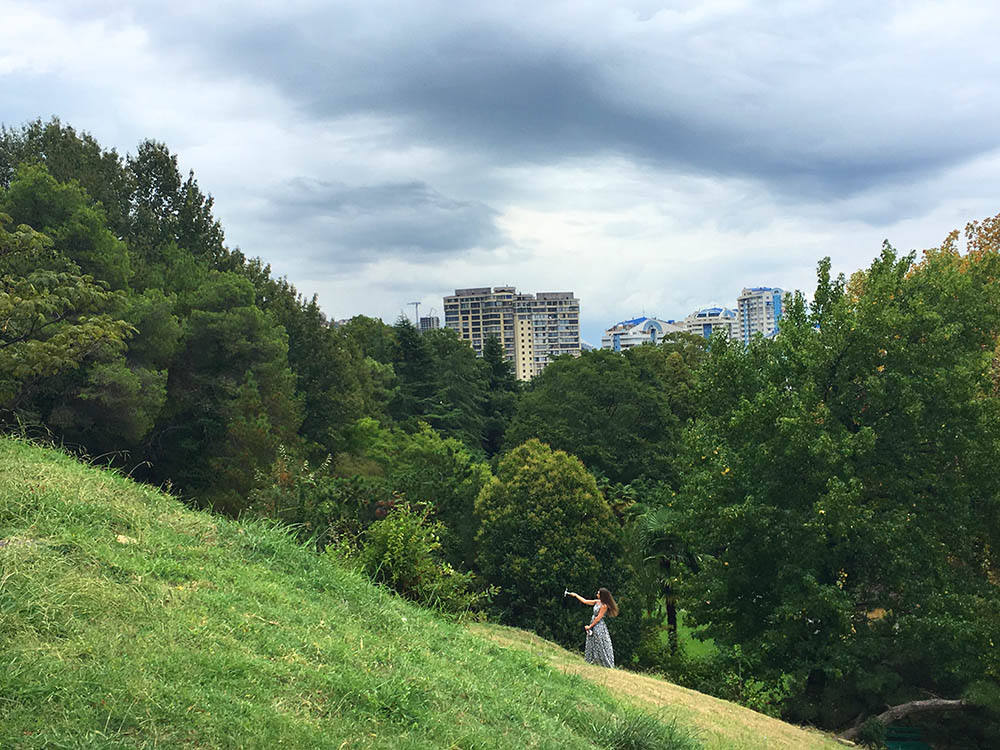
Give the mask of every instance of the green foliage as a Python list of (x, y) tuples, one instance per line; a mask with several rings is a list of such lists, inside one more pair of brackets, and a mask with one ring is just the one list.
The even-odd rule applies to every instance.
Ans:
[(125, 244), (118, 239), (107, 226), (103, 209), (93, 204), (90, 197), (76, 182), (60, 183), (42, 166), (22, 165), (7, 189), (0, 194), (0, 212), (11, 216), (15, 225), (28, 225), (50, 237), (58, 252), (77, 266), (85, 274), (105, 282), (113, 289), (125, 288), (132, 274), (129, 255)]
[(877, 718), (872, 717), (868, 719), (859, 727), (857, 739), (858, 743), (866, 747), (878, 750), (883, 750), (886, 746), (886, 738), (887, 734), (886, 725)]
[(434, 377), (435, 373), (433, 354), (430, 347), (417, 328), (405, 316), (400, 316), (393, 328), (396, 345), (392, 362), (399, 384), (389, 407), (390, 416), (400, 424), (411, 425), (433, 412), (436, 406)]
[(506, 432), (516, 409), (521, 386), (515, 377), (512, 363), (506, 359), (502, 344), (495, 336), (489, 336), (483, 346), (482, 366), (485, 371), (486, 391), (483, 407), (482, 447), (487, 457), (495, 456), (502, 448)]
[[(678, 621), (678, 587), (684, 570), (697, 571), (700, 566), (692, 544), (680, 532), (681, 525), (671, 499), (677, 494), (664, 484), (641, 486), (643, 502), (637, 502), (627, 508), (628, 515), (625, 527), (626, 559), (630, 572), (630, 583), (639, 594), (637, 598), (642, 604), (644, 621), (651, 632), (642, 637), (658, 636), (660, 624), (665, 616), (667, 644), (671, 653), (676, 654), (680, 647)], [(656, 658), (652, 652), (644, 658)]]
[(89, 358), (122, 351), (132, 326), (110, 314), (116, 297), (92, 277), (79, 274), (71, 264), (61, 271), (34, 267), (39, 260), (49, 257), (52, 244), (49, 238), (24, 225), (11, 232), (7, 230), (8, 218), (0, 214), (0, 353), (0, 409), (22, 410), (30, 402), (33, 389), (45, 378), (79, 368)]
[[(471, 569), (474, 565), (476, 524), (475, 499), (492, 476), (487, 465), (475, 460), (462, 443), (452, 438), (444, 438), (425, 424), (412, 434), (399, 429), (382, 428), (374, 420), (364, 419), (356, 423), (349, 436), (353, 456), (338, 457), (337, 473), (353, 471), (372, 473), (380, 477), (386, 486), (409, 501), (432, 508), (433, 519), (442, 523), (441, 539), (446, 558), (453, 566)], [(370, 462), (368, 467), (357, 466), (359, 460)]]
[(250, 494), (249, 510), (257, 516), (279, 520), (296, 529), (301, 539), (312, 543), (320, 553), (329, 545), (357, 539), (367, 527), (401, 500), (401, 495), (392, 491), (383, 478), (361, 476), (339, 477), (329, 476), (330, 457), (312, 469), (308, 461), (297, 457), (282, 446), (278, 446), (276, 459), (267, 473), (258, 472), (256, 484)]
[(620, 353), (604, 350), (583, 353), (579, 358), (559, 358), (544, 369), (522, 396), (506, 437), (507, 446), (513, 446), (533, 437), (577, 456), (592, 470), (602, 473), (614, 482), (628, 483), (641, 476), (676, 484), (675, 451), (680, 438), (682, 423), (692, 412), (687, 394), (694, 371), (685, 361), (680, 351), (663, 347), (642, 346)]
[(355, 344), (364, 356), (382, 364), (391, 364), (396, 357), (397, 343), (396, 333), (393, 327), (385, 324), (380, 319), (359, 315), (353, 317), (339, 329), (340, 334)]
[[(473, 451), (480, 452), (483, 438), (484, 420), (483, 406), (486, 400), (487, 386), (483, 361), (477, 358), (473, 349), (450, 328), (425, 331), (421, 337), (431, 351), (433, 383), (432, 405), (424, 417), (428, 424), (443, 435), (460, 440)], [(405, 385), (406, 379), (401, 370), (401, 379)]]
[(503, 647), (393, 595), (305, 548), (274, 523), (238, 522), (185, 509), (177, 500), (108, 472), (82, 466), (70, 458), (17, 441), (0, 440), (0, 706), (0, 746), (28, 750), (63, 747), (297, 747), (333, 750), (362, 743), (372, 750), (436, 747), (539, 747), (593, 750), (592, 727), (624, 712), (619, 698), (602, 687), (556, 671), (537, 656)]
[(473, 574), (460, 573), (442, 559), (440, 536), (443, 527), (440, 523), (430, 520), (427, 508), (415, 508), (408, 503), (401, 503), (365, 530), (357, 558), (361, 569), (375, 581), (386, 585), (404, 597), (424, 606), (448, 613), (459, 614), (469, 611), (484, 595), (473, 592)]
[[(234, 514), (243, 508), (256, 471), (271, 464), (278, 443), (295, 444), (304, 394), (296, 393), (285, 330), (256, 304), (250, 263), (223, 247), (221, 227), (211, 215), (212, 201), (201, 193), (193, 177), (181, 178), (175, 157), (161, 144), (146, 142), (126, 161), (54, 120), (0, 133), (0, 206), (21, 226), (13, 233), (3, 229), (2, 269), (8, 355), (0, 366), (0, 398), (17, 421), (39, 422), (56, 437), (87, 451), (123, 457), (128, 450), (140, 476), (155, 482), (166, 482), (212, 506)], [(362, 413), (349, 407), (342, 427)], [(313, 393), (311, 378), (302, 377), (309, 396)], [(300, 336), (303, 348), (315, 342)], [(329, 357), (320, 364), (333, 371)], [(311, 402), (317, 410), (330, 404)]]
[(1000, 463), (1000, 407), (991, 378), (992, 357), (1000, 324), (998, 246), (962, 257), (952, 249), (931, 252), (919, 266), (886, 246), (867, 272), (850, 281), (830, 279), (828, 261), (820, 265), (816, 302), (810, 311), (799, 294), (788, 299), (780, 336), (743, 345), (714, 340), (699, 391), (700, 418), (686, 437), (686, 480), (676, 502), (684, 538), (700, 540), (701, 572), (688, 578), (686, 609), (721, 646), (741, 645), (754, 658), (753, 672), (767, 682), (789, 672), (800, 692), (787, 703), (794, 716), (829, 726), (842, 725), (860, 712), (923, 693), (958, 694), (969, 681), (1000, 675), (990, 634), (1000, 614), (991, 553), (1000, 541), (1000, 474), (982, 468)]
[(397, 386), (389, 406), (389, 413), (396, 422), (412, 430), (418, 423), (425, 422), (446, 436), (458, 439), (471, 449), (480, 451), (483, 431), (482, 407), (486, 397), (486, 380), (483, 365), (467, 342), (461, 341), (451, 329), (443, 329), (421, 332), (403, 316), (393, 326), (395, 345), (392, 363), (397, 380)]
[(184, 320), (183, 335), (170, 370), (167, 406), (153, 436), (156, 445), (154, 476), (162, 481), (168, 478), (186, 492), (197, 491), (201, 501), (225, 512), (238, 513), (245, 505), (257, 471), (264, 471), (274, 460), (278, 444), (293, 445), (301, 418), (294, 392), (294, 377), (287, 364), (287, 336), (272, 318), (253, 304), (254, 290), (250, 282), (234, 273), (210, 272), (196, 290), (179, 301), (178, 309)]
[(992, 714), (996, 717), (1000, 717), (1000, 685), (996, 682), (979, 681), (971, 684), (967, 687), (963, 697), (970, 705), (984, 710)]
[(125, 239), (136, 258), (142, 279), (160, 263), (158, 255), (165, 247), (176, 246), (200, 262), (220, 270), (235, 270), (231, 263), (236, 259), (225, 247), (222, 226), (212, 215), (213, 199), (201, 192), (192, 171), (185, 180), (180, 173), (176, 157), (163, 143), (148, 140), (141, 142), (135, 155), (126, 159), (129, 194)]
[(500, 588), (494, 602), (505, 622), (530, 629), (572, 647), (580, 647), (587, 613), (577, 608), (563, 608), (563, 591), (565, 586), (589, 593), (603, 585), (613, 588), (620, 582), (616, 564), (621, 549), (617, 523), (594, 481), (579, 460), (532, 439), (502, 457), (495, 478), (483, 488), (475, 504), (482, 524), (476, 538), (478, 545), (477, 568), (487, 582)]
[(108, 225), (116, 236), (122, 236), (126, 226), (125, 215), (128, 207), (129, 181), (122, 159), (114, 149), (106, 150), (89, 134), (76, 132), (71, 126), (64, 125), (55, 117), (45, 123), (38, 119), (16, 129), (0, 126), (0, 187), (8, 187), (22, 164), (41, 165), (60, 183), (68, 183), (74, 180), (100, 205), (108, 220)]
[[(786, 674), (771, 678), (755, 677), (755, 664), (739, 646), (728, 649), (714, 649), (708, 653), (690, 654), (686, 648), (675, 651), (650, 649), (649, 653), (640, 654), (648, 659), (643, 664), (679, 685), (741, 705), (766, 715), (778, 717), (786, 710), (788, 698), (796, 691), (795, 679)], [(649, 649), (650, 645), (644, 643), (642, 649)]]

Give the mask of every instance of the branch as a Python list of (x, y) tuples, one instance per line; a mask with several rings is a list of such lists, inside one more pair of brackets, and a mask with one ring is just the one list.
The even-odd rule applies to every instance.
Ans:
[[(886, 726), (910, 714), (929, 711), (958, 710), (968, 707), (969, 703), (963, 699), (945, 699), (936, 698), (932, 699), (918, 700), (894, 706), (874, 717)], [(853, 740), (857, 738), (861, 725), (860, 723), (840, 734), (841, 739)]]

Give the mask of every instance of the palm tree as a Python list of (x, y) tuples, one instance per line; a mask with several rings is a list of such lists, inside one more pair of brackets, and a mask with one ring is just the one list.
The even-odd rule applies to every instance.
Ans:
[[(676, 654), (678, 650), (677, 600), (674, 585), (677, 567), (681, 564), (693, 572), (697, 572), (700, 568), (697, 556), (691, 550), (687, 542), (677, 531), (676, 513), (669, 506), (643, 507), (637, 505), (633, 526), (638, 547), (641, 551), (643, 566), (646, 572), (653, 577), (653, 590), (659, 592), (666, 610), (668, 637), (671, 653)], [(656, 603), (650, 602), (649, 612), (655, 608)]]

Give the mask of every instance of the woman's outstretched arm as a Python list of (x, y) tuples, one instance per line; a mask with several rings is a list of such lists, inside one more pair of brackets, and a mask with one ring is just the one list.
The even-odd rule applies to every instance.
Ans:
[(577, 599), (580, 602), (592, 606), (599, 600), (595, 599), (585, 599), (575, 592), (569, 592), (569, 595)]

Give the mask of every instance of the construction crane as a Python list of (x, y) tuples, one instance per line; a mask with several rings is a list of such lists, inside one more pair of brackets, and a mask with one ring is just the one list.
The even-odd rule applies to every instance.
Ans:
[(408, 303), (408, 305), (414, 306), (414, 322), (419, 330), (419, 307), (421, 303), (418, 301)]

